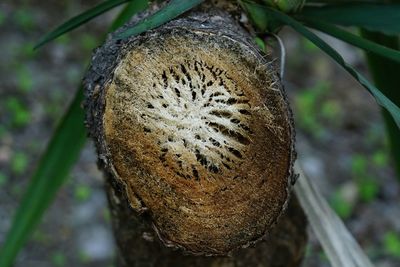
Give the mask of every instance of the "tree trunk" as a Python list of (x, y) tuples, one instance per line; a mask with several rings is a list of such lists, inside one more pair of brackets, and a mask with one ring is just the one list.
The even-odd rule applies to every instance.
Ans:
[(118, 248), (117, 255), (117, 267), (124, 267), (203, 267), (294, 267), (299, 266), (303, 258), (307, 242), (307, 221), (302, 209), (298, 202), (297, 198), (293, 195), (285, 214), (280, 218), (276, 226), (269, 235), (252, 247), (245, 248), (234, 252), (229, 256), (210, 257), (202, 256), (196, 256), (166, 247), (156, 236), (152, 227), (150, 219), (144, 216), (138, 216), (132, 210), (124, 196), (122, 188), (112, 180), (115, 180), (109, 176), (106, 183), (106, 189), (108, 196), (112, 218), (113, 227)]
[(293, 165), (295, 157), (293, 119), (280, 80), (272, 63), (254, 45), (250, 35), (227, 13), (218, 9), (201, 8), (154, 30), (120, 41), (115, 37), (133, 24), (126, 26), (109, 37), (108, 41), (94, 54), (91, 66), (85, 78), (87, 121), (90, 134), (96, 141), (100, 166), (107, 175), (107, 187), (119, 251), (119, 265), (124, 266), (297, 266), (303, 256), (305, 241), (305, 218), (295, 198), (284, 215), (289, 202), (291, 187), (294, 182)]

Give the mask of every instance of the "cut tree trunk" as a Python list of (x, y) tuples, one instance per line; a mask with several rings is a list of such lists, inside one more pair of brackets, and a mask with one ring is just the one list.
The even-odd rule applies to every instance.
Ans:
[(302, 209), (294, 194), (285, 213), (279, 220), (276, 226), (269, 235), (264, 238), (254, 246), (246, 248), (233, 252), (228, 257), (220, 256), (209, 257), (192, 255), (167, 247), (159, 240), (154, 232), (150, 218), (143, 216), (139, 216), (133, 212), (124, 195), (122, 188), (117, 184), (111, 185), (116, 182), (110, 176), (106, 184), (106, 188), (108, 195), (112, 217), (112, 222), (118, 247), (117, 256), (117, 267), (124, 267), (243, 267), (296, 267), (300, 265), (304, 255), (307, 242), (307, 235), (306, 231), (307, 221)]
[[(250, 35), (227, 13), (218, 9), (200, 9), (148, 32), (123, 40), (116, 40), (116, 35), (132, 25), (127, 25), (109, 37), (108, 41), (94, 53), (91, 66), (85, 79), (87, 122), (90, 134), (96, 143), (101, 167), (107, 175), (107, 186), (119, 251), (119, 266), (297, 266), (304, 252), (306, 223), (300, 207), (294, 200), (285, 216), (285, 210), (289, 203), (291, 187), (294, 182), (293, 163), (295, 158), (293, 121), (283, 88), (272, 61), (262, 54), (253, 43)], [(221, 256), (234, 255), (229, 258)]]

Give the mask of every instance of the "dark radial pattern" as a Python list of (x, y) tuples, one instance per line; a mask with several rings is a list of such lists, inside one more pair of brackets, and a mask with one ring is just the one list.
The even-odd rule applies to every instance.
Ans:
[[(224, 70), (208, 65), (200, 60), (193, 62), (185, 62), (179, 65), (170, 67), (162, 71), (161, 77), (153, 77), (155, 82), (146, 97), (140, 100), (145, 108), (139, 112), (145, 126), (143, 131), (147, 133), (156, 133), (161, 137), (159, 141), (160, 151), (159, 159), (167, 166), (174, 168), (178, 176), (188, 179), (200, 179), (200, 167), (214, 173), (221, 173), (225, 170), (231, 170), (234, 165), (240, 164), (246, 147), (251, 141), (250, 137), (251, 133), (249, 122), (251, 106), (248, 99)], [(165, 159), (169, 156), (174, 162), (173, 166)], [(187, 160), (194, 156), (197, 161)], [(197, 162), (196, 164), (186, 162)]]

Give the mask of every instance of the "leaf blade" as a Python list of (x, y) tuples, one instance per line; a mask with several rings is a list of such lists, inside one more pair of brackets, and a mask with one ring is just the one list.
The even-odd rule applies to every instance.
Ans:
[[(7, 234), (4, 245), (0, 250), (0, 267), (10, 267), (14, 261), (17, 254), (20, 249), (29, 236), (29, 234), (39, 222), (47, 206), (42, 204), (49, 205), (63, 182), (70, 169), (75, 161), (72, 157), (71, 160), (65, 167), (64, 176), (58, 172), (58, 176), (55, 176), (55, 184), (47, 183), (48, 179), (51, 175), (44, 176), (44, 173), (48, 173), (52, 171), (51, 166), (57, 165), (57, 161), (66, 164), (64, 160), (55, 161), (45, 166), (46, 171), (35, 173), (33, 178), (29, 185), (21, 203), (13, 219), (13, 223), (11, 228)], [(70, 139), (74, 141), (73, 145), (77, 146), (84, 146), (81, 143), (81, 138), (86, 139), (86, 130), (83, 125), (84, 117), (83, 111), (80, 107), (83, 97), (83, 88), (81, 85), (70, 107), (66, 113), (58, 129), (65, 129), (61, 132), (69, 132), (64, 130), (71, 128), (76, 135)], [(123, 10), (112, 25), (111, 30), (115, 27), (117, 28), (121, 26), (135, 14), (149, 6), (147, 0), (132, 0)], [(45, 158), (56, 159), (51, 151), (53, 151), (55, 140), (60, 137), (54, 133), (52, 139), (46, 149), (45, 155), (39, 165), (38, 170), (46, 162)], [(76, 123), (69, 123), (65, 125), (67, 118), (71, 116), (74, 117), (80, 115), (80, 119), (76, 119)], [(36, 196), (45, 196), (41, 200), (39, 204), (31, 201)], [(52, 194), (42, 194), (42, 192), (48, 190), (47, 185), (52, 185)], [(23, 227), (15, 226), (16, 222), (24, 222)], [(79, 126), (78, 129), (73, 127), (75, 124)], [(79, 113), (76, 115), (71, 115), (71, 111), (74, 114)], [(137, 5), (137, 7), (132, 7), (132, 5)]]
[(107, 0), (96, 6), (72, 18), (59, 26), (52, 31), (43, 36), (33, 48), (36, 49), (51, 41), (64, 34), (78, 27), (88, 21), (109, 10), (131, 0)]
[[(15, 259), (19, 249), (25, 241), (32, 228), (38, 223), (42, 213), (48, 206), (61, 185), (65, 180), (70, 169), (77, 159), (86, 139), (86, 129), (83, 123), (84, 119), (84, 113), (80, 105), (83, 100), (83, 90), (80, 88), (74, 98), (68, 110), (61, 121), (37, 168), (14, 218), (14, 222), (6, 237), (6, 241), (0, 252), (0, 267), (9, 267)], [(64, 153), (67, 149), (70, 153)]]
[(114, 31), (118, 28), (122, 26), (125, 22), (129, 21), (130, 19), (133, 15), (146, 9), (149, 5), (147, 0), (130, 0), (124, 8), (113, 22), (109, 30), (109, 32), (113, 32)]
[(400, 51), (393, 49), (387, 47), (368, 40), (346, 31), (339, 28), (334, 25), (318, 20), (308, 18), (303, 20), (307, 26), (323, 32), (343, 41), (360, 48), (369, 52), (372, 52), (392, 60), (400, 63)]
[(352, 76), (365, 88), (374, 96), (378, 103), (388, 111), (396, 123), (400, 129), (400, 108), (396, 105), (362, 75), (358, 72), (351, 66), (345, 62), (338, 52), (337, 52), (330, 46), (315, 34), (302, 25), (301, 23), (287, 15), (276, 10), (264, 6), (258, 5), (260, 8), (264, 8), (265, 12), (267, 12), (269, 16), (276, 19), (289, 26), (308, 39), (327, 54), (348, 72)]
[[(378, 55), (372, 54), (365, 54), (368, 63), (368, 67), (375, 84), (388, 96), (392, 99), (392, 101), (398, 105), (400, 105), (400, 95), (398, 89), (399, 82), (398, 73), (400, 67), (400, 63), (388, 60)], [(400, 137), (400, 130), (395, 123), (386, 110), (382, 109), (382, 113), (386, 126), (386, 131), (394, 164), (397, 174), (398, 181), (400, 182)], [(376, 32), (372, 32), (362, 29), (361, 32), (362, 36), (369, 39), (395, 49), (400, 49), (400, 40), (395, 36), (391, 36)]]
[(354, 3), (352, 4), (335, 4), (317, 7), (313, 6), (304, 7), (301, 13), (296, 17), (301, 19), (302, 17), (323, 20), (324, 22), (346, 26), (355, 26), (365, 28), (370, 30), (383, 32), (389, 34), (400, 34), (400, 4), (383, 4), (361, 3)]
[(268, 25), (269, 21), (268, 17), (263, 10), (254, 5), (246, 4), (245, 2), (239, 1), (239, 2), (243, 8), (249, 15), (250, 20), (253, 22), (257, 29), (263, 32), (267, 31), (268, 29)]
[(203, 2), (205, 0), (171, 0), (169, 4), (163, 8), (152, 15), (142, 20), (131, 28), (130, 28), (123, 32), (119, 34), (114, 38), (118, 39), (124, 39), (144, 32), (158, 27), (172, 19), (173, 19)]

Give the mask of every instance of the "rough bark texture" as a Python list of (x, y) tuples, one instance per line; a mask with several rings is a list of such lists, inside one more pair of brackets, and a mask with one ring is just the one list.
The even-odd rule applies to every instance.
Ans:
[[(294, 156), (294, 134), (292, 118), (281, 83), (271, 62), (260, 53), (248, 34), (226, 13), (220, 10), (193, 12), (152, 31), (124, 40), (114, 40), (115, 34), (94, 54), (91, 66), (85, 79), (87, 122), (90, 133), (98, 148), (100, 165), (109, 175), (108, 187), (118, 243), (123, 255), (122, 266), (177, 266), (161, 256), (180, 255), (160, 246), (159, 238), (164, 245), (199, 255), (225, 255), (242, 248), (250, 246), (270, 235), (274, 226), (288, 205), (290, 191), (294, 178), (292, 171)], [(273, 234), (274, 241), (243, 252), (235, 252), (238, 258), (197, 258), (181, 256), (182, 266), (216, 266), (254, 266), (264, 260), (263, 266), (291, 266), (302, 257), (304, 236), (304, 220), (302, 213), (292, 211), (289, 219), (283, 219), (279, 233)], [(295, 233), (294, 238), (284, 237), (289, 232)], [(249, 265), (249, 260), (254, 258), (255, 263)], [(142, 239), (155, 240), (148, 243)], [(268, 254), (259, 252), (268, 249)], [(160, 256), (151, 257), (152, 252)]]
[(307, 232), (306, 234), (307, 223), (306, 218), (298, 202), (296, 197), (293, 196), (289, 203), (288, 207), (276, 226), (269, 235), (264, 238), (254, 246), (242, 249), (234, 252), (228, 257), (214, 257), (196, 256), (182, 253), (180, 250), (175, 250), (165, 246), (157, 237), (154, 232), (150, 218), (146, 216), (137, 216), (132, 210), (124, 195), (123, 189), (116, 183), (113, 178), (109, 178), (106, 185), (112, 214), (112, 220), (117, 243), (119, 249), (117, 255), (118, 267), (219, 267), (299, 267), (303, 258), (307, 242)]

